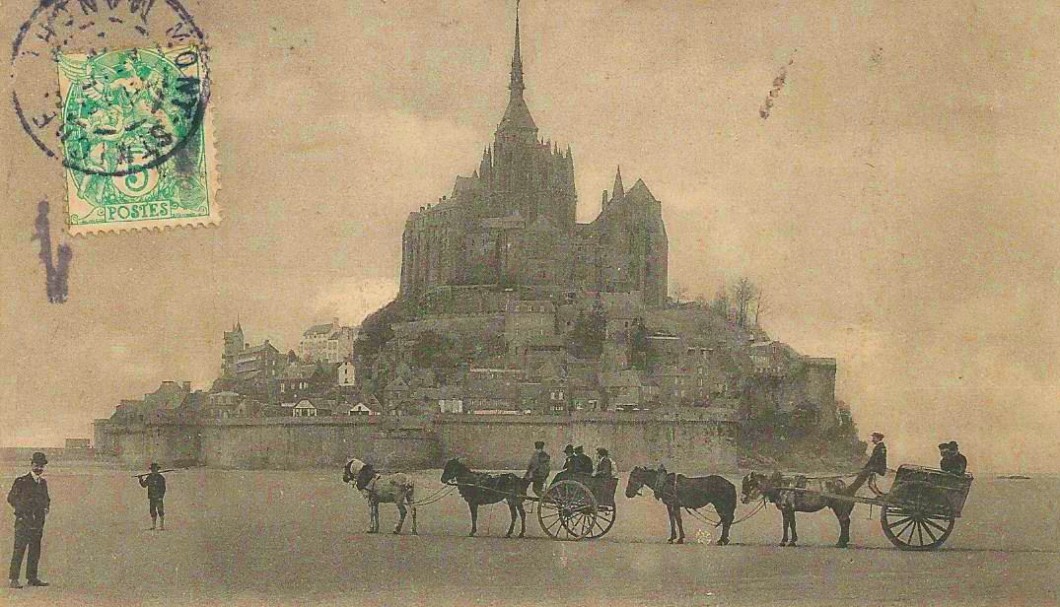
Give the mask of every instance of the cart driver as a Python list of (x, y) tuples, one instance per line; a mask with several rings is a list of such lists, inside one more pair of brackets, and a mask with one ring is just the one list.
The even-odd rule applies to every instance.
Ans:
[(873, 492), (878, 494), (882, 493), (875, 486), (875, 476), (878, 475), (882, 476), (886, 475), (887, 467), (887, 462), (886, 458), (887, 454), (886, 446), (883, 441), (884, 435), (878, 432), (872, 432), (871, 439), (874, 447), (869, 459), (847, 490), (848, 495), (854, 495), (861, 486), (867, 481), (869, 481), (869, 485)]

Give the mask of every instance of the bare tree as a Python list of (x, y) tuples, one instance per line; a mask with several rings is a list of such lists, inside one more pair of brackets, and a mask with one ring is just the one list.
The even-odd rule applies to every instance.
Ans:
[(758, 289), (751, 280), (745, 277), (740, 277), (730, 289), (731, 293), (732, 302), (735, 308), (735, 314), (737, 323), (742, 327), (747, 325), (752, 310), (752, 306), (759, 296)]
[(727, 288), (723, 286), (718, 289), (712, 302), (711, 303), (711, 310), (718, 316), (727, 319), (730, 317), (730, 301)]
[(754, 323), (756, 326), (759, 325), (760, 314), (763, 309), (768, 310), (768, 306), (766, 304), (766, 299), (761, 291), (762, 290), (758, 290), (757, 297), (755, 303)]

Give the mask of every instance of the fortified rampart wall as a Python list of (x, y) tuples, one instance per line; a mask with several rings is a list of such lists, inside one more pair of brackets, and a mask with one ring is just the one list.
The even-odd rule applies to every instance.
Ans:
[(620, 412), (583, 414), (568, 416), (444, 415), (425, 417), (389, 417), (257, 418), (209, 420), (194, 426), (154, 425), (102, 429), (108, 422), (97, 423), (97, 443), (130, 465), (141, 466), (152, 460), (166, 465), (193, 460), (210, 467), (252, 469), (299, 469), (341, 466), (352, 456), (391, 470), (440, 467), (448, 457), (461, 457), (474, 469), (523, 469), (536, 440), (544, 440), (557, 468), (562, 464), (564, 444), (584, 445), (588, 454), (600, 446), (608, 448), (621, 471), (635, 466), (665, 463), (672, 469), (693, 472), (735, 471), (737, 423), (725, 414), (661, 414)]

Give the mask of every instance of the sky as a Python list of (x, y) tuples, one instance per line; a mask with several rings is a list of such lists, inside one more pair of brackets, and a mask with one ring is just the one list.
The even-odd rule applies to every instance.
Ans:
[[(902, 2), (641, 2), (526, 0), (521, 9), (525, 96), (543, 138), (572, 146), (581, 221), (592, 220), (619, 164), (627, 185), (641, 177), (661, 202), (669, 236), (671, 292), (710, 297), (720, 285), (746, 275), (766, 293), (761, 322), (771, 334), (805, 354), (838, 358), (837, 396), (849, 404), (862, 432), (886, 433), (892, 462), (935, 463), (937, 442), (957, 439), (975, 470), (1060, 472), (1060, 382), (1058, 145), (1060, 9), (1048, 3)], [(239, 319), (250, 340), (294, 348), (302, 329), (335, 316), (352, 325), (397, 294), (401, 232), (408, 213), (451, 192), (455, 175), (472, 173), (503, 112), (512, 46), (514, 3), (500, 0), (277, 2), (188, 2), (184, 3), (208, 37), (223, 221), (216, 227), (74, 237), (68, 302), (48, 304), (37, 244), (30, 241), (38, 200), (52, 200), (52, 225), (60, 225), (65, 194), (61, 167), (36, 149), (6, 103), (0, 109), (0, 283), (3, 287), (0, 323), (0, 446), (46, 446), (91, 433), (92, 419), (109, 416), (121, 398), (136, 398), (169, 378), (205, 387), (219, 372), (222, 332)], [(10, 1), (0, 6), (0, 39), (11, 40), (32, 3)], [(768, 118), (759, 112), (775, 89)], [(17, 79), (4, 78), (4, 100)]]

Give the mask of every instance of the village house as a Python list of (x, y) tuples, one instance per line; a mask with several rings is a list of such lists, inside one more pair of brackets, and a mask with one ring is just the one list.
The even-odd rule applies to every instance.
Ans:
[(315, 417), (330, 416), (335, 408), (336, 404), (335, 400), (321, 399), (302, 399), (295, 404), (292, 409), (292, 415), (295, 417)]
[(317, 361), (335, 364), (351, 358), (353, 354), (353, 346), (359, 332), (359, 327), (341, 326), (337, 317), (329, 323), (314, 325), (305, 331), (299, 344), (299, 355), (303, 360), (317, 362)]

